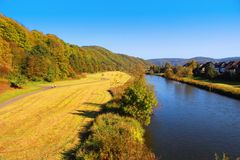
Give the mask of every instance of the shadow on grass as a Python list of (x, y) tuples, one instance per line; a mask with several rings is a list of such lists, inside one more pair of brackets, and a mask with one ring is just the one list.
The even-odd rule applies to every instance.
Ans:
[(75, 110), (77, 111), (71, 114), (76, 115), (82, 116), (88, 118), (96, 118), (96, 117), (99, 113), (99, 111), (94, 111), (80, 110)]
[[(83, 143), (89, 136), (91, 134), (90, 129), (94, 122), (95, 121), (90, 122), (83, 127), (84, 129), (80, 131), (79, 132), (79, 140), (78, 144), (74, 145), (76, 146), (68, 150), (61, 153), (62, 155), (62, 159), (67, 160), (77, 160), (76, 153), (80, 150), (81, 146)], [(103, 108), (99, 111), (79, 110), (77, 110), (71, 114), (87, 118), (91, 118), (95, 119), (98, 115), (106, 113), (110, 113), (116, 112), (116, 108), (110, 106), (113, 106), (113, 101), (110, 101), (105, 104), (89, 103), (84, 103), (87, 105), (91, 105), (100, 106)]]
[(84, 130), (80, 132), (79, 133), (79, 140), (78, 144), (74, 147), (68, 150), (61, 153), (62, 155), (62, 159), (67, 160), (75, 160), (77, 159), (76, 155), (78, 150), (81, 148), (81, 144), (87, 139), (90, 134), (89, 128), (90, 129), (93, 123), (94, 122), (90, 122), (84, 126)]
[(88, 105), (100, 107), (103, 105), (106, 105), (104, 104), (94, 103), (88, 102), (86, 102), (82, 104), (87, 105)]

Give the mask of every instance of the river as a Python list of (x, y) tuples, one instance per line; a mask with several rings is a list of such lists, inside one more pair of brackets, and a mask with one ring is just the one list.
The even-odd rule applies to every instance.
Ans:
[(185, 84), (174, 81), (168, 80), (164, 78), (156, 76), (146, 76), (148, 82), (154, 86), (155, 92), (159, 103), (159, 107), (155, 108), (151, 123), (146, 129), (146, 139), (147, 143), (152, 149), (157, 156), (164, 160), (214, 160), (214, 153), (222, 154), (224, 152), (234, 157), (240, 156), (240, 101), (210, 92)]

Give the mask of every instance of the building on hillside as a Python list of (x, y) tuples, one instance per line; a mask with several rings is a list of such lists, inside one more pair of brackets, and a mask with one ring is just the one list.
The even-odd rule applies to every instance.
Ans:
[(207, 63), (200, 65), (199, 70), (200, 73), (205, 73), (206, 69), (207, 66), (211, 66), (215, 68), (215, 66), (213, 62), (207, 62)]
[(231, 61), (228, 63), (227, 64), (225, 67), (225, 72), (232, 74), (234, 74), (236, 70), (234, 66), (236, 65), (236, 62), (235, 61)]
[(226, 62), (218, 62), (220, 63), (215, 63), (215, 68), (217, 72), (221, 74), (225, 72), (225, 68), (227, 64)]
[(240, 61), (232, 61), (228, 62), (220, 62), (218, 63), (208, 62), (204, 64), (200, 64), (198, 68), (194, 71), (194, 75), (200, 75), (205, 73), (207, 67), (211, 67), (215, 68), (215, 70), (219, 73), (217, 74), (222, 75), (224, 74), (232, 76), (236, 75), (236, 74), (240, 76)]
[(238, 70), (240, 65), (240, 61), (235, 61), (231, 66), (229, 69), (229, 72), (233, 74), (236, 74)]

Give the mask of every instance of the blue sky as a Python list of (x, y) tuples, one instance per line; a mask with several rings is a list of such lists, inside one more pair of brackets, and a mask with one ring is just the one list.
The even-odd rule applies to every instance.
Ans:
[(81, 46), (88, 45), (99, 45), (118, 53), (123, 53), (147, 59), (154, 58), (177, 57), (188, 58), (198, 56), (204, 56), (218, 58), (225, 57), (240, 56), (240, 0), (141, 0), (61, 0), (0, 0), (0, 12), (16, 20), (25, 26), (30, 29), (36, 29), (46, 33), (52, 33), (69, 43), (77, 44)]

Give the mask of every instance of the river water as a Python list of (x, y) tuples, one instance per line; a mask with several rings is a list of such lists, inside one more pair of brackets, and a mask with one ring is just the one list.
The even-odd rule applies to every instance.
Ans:
[(161, 77), (153, 76), (146, 76), (148, 82), (154, 86), (159, 105), (159, 107), (154, 110), (151, 123), (146, 130), (146, 141), (156, 155), (164, 160), (214, 160), (214, 153), (222, 154), (224, 152), (234, 157), (240, 156), (240, 101), (210, 92), (185, 84), (165, 79)]

